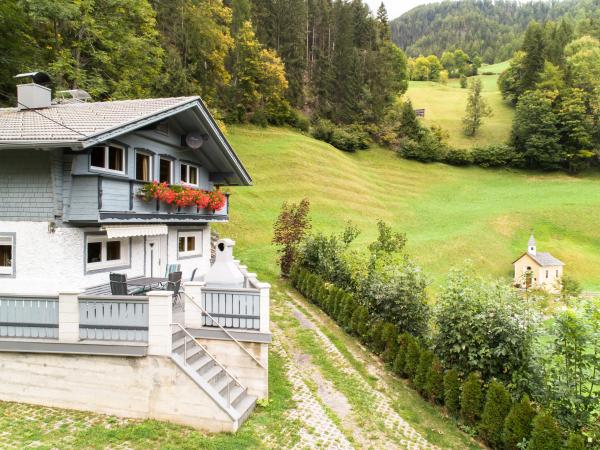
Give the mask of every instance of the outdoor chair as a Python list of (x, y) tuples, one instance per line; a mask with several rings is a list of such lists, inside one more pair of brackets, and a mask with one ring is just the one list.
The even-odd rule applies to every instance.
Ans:
[(194, 268), (194, 269), (191, 276), (190, 281), (194, 281), (195, 275), (197, 271), (197, 268)]
[(127, 275), (123, 274), (115, 273), (110, 273), (110, 286), (112, 295), (128, 295), (127, 279)]
[(168, 281), (166, 285), (166, 291), (173, 291), (173, 307), (177, 310), (183, 310), (183, 305), (181, 299), (180, 293), (180, 289), (182, 278), (182, 272), (179, 271), (175, 272), (171, 272), (168, 276)]
[(179, 264), (168, 264), (166, 268), (165, 278), (168, 278), (171, 273), (175, 272), (179, 272), (181, 269), (181, 265)]

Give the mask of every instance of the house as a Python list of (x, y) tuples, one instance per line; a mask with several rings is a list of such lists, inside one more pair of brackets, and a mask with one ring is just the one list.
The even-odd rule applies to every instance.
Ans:
[[(251, 178), (199, 96), (87, 103), (84, 91), (69, 91), (61, 101), (53, 100), (46, 73), (34, 72), (17, 76), (24, 83), (17, 85), (17, 106), (0, 110), (0, 399), (87, 410), (130, 417), (151, 417), (194, 426), (211, 431), (235, 431), (252, 411), (257, 399), (268, 395), (269, 287), (232, 257), (234, 242), (225, 238), (218, 243), (215, 263), (211, 266), (211, 224), (228, 222), (230, 204), (228, 195), (221, 192), (221, 186), (250, 186)], [(139, 295), (111, 295), (109, 273), (125, 274), (130, 281), (163, 278), (172, 265), (179, 266), (183, 280), (180, 310), (173, 310), (173, 292), (155, 289)]]
[(563, 274), (564, 263), (549, 253), (543, 252), (538, 252), (535, 239), (532, 233), (529, 239), (527, 251), (521, 255), (518, 259), (513, 262), (514, 270), (514, 283), (516, 287), (528, 289), (533, 288), (538, 288), (554, 294), (560, 293), (561, 289), (561, 281)]

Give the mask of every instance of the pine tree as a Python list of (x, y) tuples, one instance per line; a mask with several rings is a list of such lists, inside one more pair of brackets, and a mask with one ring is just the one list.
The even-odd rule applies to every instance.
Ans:
[(520, 85), (520, 92), (523, 93), (534, 88), (544, 67), (544, 40), (543, 29), (537, 22), (533, 21), (529, 25), (525, 33), (523, 44), (521, 50), (526, 53), (523, 62), (523, 73)]
[(513, 405), (505, 420), (503, 432), (503, 441), (506, 450), (518, 450), (521, 442), (529, 440), (532, 429), (532, 422), (536, 414), (535, 410), (526, 394), (521, 400)]
[(388, 15), (386, 8), (383, 1), (378, 8), (376, 17), (377, 17), (378, 26), (379, 30), (379, 38), (381, 42), (386, 41), (391, 39), (391, 32), (389, 24)]
[(449, 413), (457, 418), (460, 410), (460, 382), (458, 372), (454, 369), (449, 369), (444, 376), (444, 403)]
[(544, 412), (540, 412), (533, 420), (533, 428), (531, 436), (531, 439), (527, 448), (529, 450), (562, 450), (562, 439), (560, 431), (554, 419), (548, 414)]
[(407, 333), (403, 333), (398, 336), (398, 348), (393, 364), (393, 371), (398, 375), (402, 377), (406, 375), (405, 371), (407, 350), (409, 340), (411, 339), (411, 336)]
[(430, 400), (435, 403), (443, 402), (444, 396), (444, 376), (443, 369), (440, 362), (438, 358), (434, 358), (427, 376), (427, 380), (426, 391)]
[(416, 339), (412, 338), (408, 343), (407, 349), (406, 360), (405, 372), (409, 379), (414, 379), (418, 369), (421, 351), (420, 346)]
[(483, 397), (482, 388), (482, 383), (480, 377), (477, 373), (474, 372), (469, 374), (462, 387), (460, 400), (461, 406), (461, 415), (466, 424), (473, 426), (475, 425), (480, 417)]
[(431, 368), (434, 356), (433, 352), (425, 348), (420, 354), (416, 373), (413, 381), (416, 388), (421, 394), (426, 396), (426, 392), (427, 384), (428, 374)]
[(481, 95), (482, 89), (481, 78), (475, 78), (471, 80), (470, 89), (467, 100), (466, 113), (462, 120), (464, 133), (468, 136), (474, 136), (482, 123), (483, 118), (488, 117), (492, 115), (492, 111), (487, 102)]
[(586, 446), (584, 437), (582, 435), (575, 433), (571, 433), (566, 443), (565, 442), (564, 450), (585, 450)]
[(486, 395), (486, 399), (479, 427), (479, 433), (483, 440), (492, 446), (490, 447), (497, 448), (501, 446), (505, 419), (511, 408), (511, 401), (510, 396), (504, 385), (494, 380), (489, 385)]

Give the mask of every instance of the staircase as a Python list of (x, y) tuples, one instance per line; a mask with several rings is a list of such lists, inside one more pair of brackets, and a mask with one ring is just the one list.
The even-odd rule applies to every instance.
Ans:
[(181, 324), (174, 324), (172, 338), (172, 353), (171, 357), (175, 363), (229, 415), (234, 422), (234, 429), (239, 428), (253, 410), (256, 404), (257, 397), (248, 394), (247, 389), (199, 343), (193, 338)]

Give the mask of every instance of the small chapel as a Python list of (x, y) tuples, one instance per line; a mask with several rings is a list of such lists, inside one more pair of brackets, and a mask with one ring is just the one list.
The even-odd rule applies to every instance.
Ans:
[(563, 274), (564, 263), (549, 253), (545, 252), (538, 252), (535, 238), (532, 233), (529, 239), (527, 249), (518, 259), (513, 262), (514, 270), (514, 285), (519, 288), (528, 289), (542, 289), (550, 293), (556, 294), (560, 293), (562, 286), (561, 282)]

